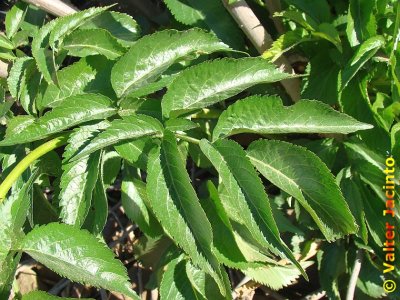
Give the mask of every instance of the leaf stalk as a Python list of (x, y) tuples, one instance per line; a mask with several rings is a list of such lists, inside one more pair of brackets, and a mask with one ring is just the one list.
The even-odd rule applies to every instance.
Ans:
[(29, 166), (35, 161), (39, 158), (51, 151), (57, 148), (66, 144), (68, 136), (66, 135), (62, 135), (51, 140), (41, 145), (28, 154), (25, 158), (20, 161), (17, 165), (9, 174), (1, 184), (0, 187), (0, 204), (6, 197), (8, 192), (11, 188), (14, 183)]
[(175, 133), (175, 135), (176, 137), (186, 141), (190, 143), (191, 143), (199, 145), (200, 144), (200, 140), (199, 140), (195, 138), (193, 138), (189, 136), (182, 134)]

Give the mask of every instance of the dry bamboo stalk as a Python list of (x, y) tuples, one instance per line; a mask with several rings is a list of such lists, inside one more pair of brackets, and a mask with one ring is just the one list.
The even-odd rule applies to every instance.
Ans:
[(78, 11), (78, 9), (71, 5), (64, 2), (60, 0), (22, 0), (27, 3), (31, 4), (53, 15), (58, 16), (63, 16), (68, 15), (74, 13)]
[[(224, 5), (240, 27), (249, 39), (260, 54), (261, 54), (271, 46), (273, 42), (272, 38), (268, 32), (248, 5), (245, 0), (241, 0), (229, 5), (227, 0), (222, 0)], [(300, 98), (300, 80), (296, 78), (293, 79), (285, 80), (281, 82), (281, 83), (293, 101), (298, 101)], [(289, 62), (283, 56), (274, 63), (283, 68), (287, 73), (293, 73), (293, 70)]]
[(275, 12), (277, 12), (281, 11), (281, 5), (280, 0), (264, 0), (265, 4), (270, 14), (270, 18), (273, 22), (277, 31), (279, 34), (283, 34), (284, 32), (284, 27), (282, 22), (281, 19), (274, 17), (273, 16)]
[(8, 64), (0, 60), (0, 78), (7, 78), (8, 74)]

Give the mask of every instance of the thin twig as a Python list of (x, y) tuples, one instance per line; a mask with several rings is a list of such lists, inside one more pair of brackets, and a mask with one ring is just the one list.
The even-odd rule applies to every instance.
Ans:
[(153, 300), (158, 300), (159, 292), (158, 294), (158, 289), (153, 289), (152, 291), (151, 289), (150, 295), (150, 299)]
[[(248, 5), (245, 0), (240, 0), (232, 4), (228, 4), (228, 0), (222, 0), (225, 6), (236, 22), (246, 35), (260, 54), (264, 53), (267, 49), (271, 47), (273, 40), (268, 32)], [(281, 81), (281, 83), (290, 97), (291, 97), (293, 101), (298, 101), (300, 98), (300, 80), (296, 78)], [(283, 55), (274, 63), (289, 73), (293, 73), (293, 70), (290, 64)]]
[(107, 300), (108, 296), (107, 298), (107, 294), (105, 290), (104, 289), (100, 289), (99, 293), (100, 293), (101, 300)]
[(268, 295), (273, 298), (277, 300), (288, 300), (288, 298), (284, 297), (275, 291), (265, 286), (260, 286), (260, 289)]
[(7, 78), (8, 74), (8, 64), (0, 60), (0, 78)]
[(326, 292), (321, 289), (320, 289), (316, 291), (315, 291), (312, 293), (308, 295), (307, 295), (300, 300), (319, 300), (326, 296)]
[(48, 292), (49, 294), (56, 295), (57, 295), (71, 282), (67, 279), (62, 279), (52, 287)]
[(273, 22), (277, 31), (279, 34), (283, 34), (284, 32), (284, 27), (281, 19), (279, 18), (273, 17), (273, 16), (275, 12), (280, 12), (281, 10), (281, 5), (280, 0), (264, 0), (266, 6), (270, 14), (270, 18)]
[(357, 252), (356, 257), (350, 279), (346, 296), (346, 300), (353, 300), (354, 298), (355, 291), (356, 285), (361, 268), (363, 256), (363, 253), (361, 249), (358, 249)]

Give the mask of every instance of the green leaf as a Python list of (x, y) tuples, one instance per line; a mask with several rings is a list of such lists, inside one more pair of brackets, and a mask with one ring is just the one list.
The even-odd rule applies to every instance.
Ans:
[(14, 187), (13, 192), (4, 202), (0, 204), (0, 215), (2, 222), (0, 222), (0, 297), (8, 300), (9, 293), (12, 284), (14, 280), (15, 272), (19, 262), (21, 255), (12, 250), (19, 244), (20, 240), (23, 236), (23, 226), (27, 218), (28, 212), (31, 202), (31, 193), (33, 184), (37, 177), (38, 173), (36, 170), (26, 182), (25, 181), (20, 189), (15, 189), (15, 184)]
[(327, 40), (336, 46), (337, 49), (341, 52), (343, 51), (340, 38), (339, 33), (336, 29), (335, 26), (329, 23), (323, 23), (319, 25), (318, 26), (317, 31), (313, 31), (311, 35), (317, 36), (323, 39)]
[(121, 262), (114, 258), (113, 252), (102, 244), (93, 236), (84, 230), (80, 230), (70, 225), (56, 223), (52, 223), (44, 226), (34, 228), (22, 241), (21, 250), (27, 253), (33, 258), (47, 267), (61, 275), (66, 277), (73, 281), (89, 284), (93, 286), (119, 292), (135, 299), (140, 299), (131, 288), (126, 270)]
[(167, 270), (164, 274), (160, 286), (160, 299), (191, 299), (206, 300), (195, 288), (190, 281), (186, 273), (186, 261), (180, 258), (176, 258), (167, 265)]
[(13, 43), (4, 35), (1, 32), (0, 34), (0, 47), (8, 50), (13, 50), (15, 47)]
[(102, 94), (111, 98), (115, 98), (115, 94), (110, 83), (109, 79), (113, 62), (102, 56), (92, 56), (90, 57), (82, 58), (77, 62), (64, 68), (57, 72), (58, 82), (59, 86), (54, 85), (52, 84), (48, 86), (44, 93), (43, 97), (38, 98), (36, 102), (39, 110), (42, 110), (47, 107), (54, 107), (61, 104), (66, 99), (71, 96), (87, 93), (93, 93)]
[(354, 47), (367, 40), (367, 39), (376, 35), (377, 27), (376, 20), (374, 12), (375, 5), (375, 1), (354, 0), (350, 0), (350, 3), (348, 11), (348, 19), (346, 31), (347, 35), (350, 45)]
[(212, 144), (203, 138), (200, 143), (200, 148), (217, 170), (226, 189), (226, 196), (221, 199), (225, 210), (233, 222), (245, 227), (251, 236), (260, 245), (260, 252), (264, 252), (268, 249), (282, 257), (287, 257), (299, 268), (305, 277), (307, 276), (289, 249), (280, 238), (279, 231), (273, 218), (268, 198), (263, 185), (254, 168), (247, 157), (245, 151), (236, 142), (228, 140), (220, 140)]
[(154, 140), (150, 137), (144, 137), (133, 141), (121, 143), (114, 146), (115, 149), (120, 156), (127, 161), (132, 165), (145, 171), (147, 165), (148, 159), (148, 154), (155, 145)]
[(339, 173), (338, 178), (339, 183), (345, 199), (356, 221), (359, 228), (357, 235), (363, 240), (366, 245), (368, 244), (368, 232), (365, 218), (365, 214), (362, 196), (357, 185), (352, 176), (349, 169), (344, 169)]
[(57, 66), (56, 68), (54, 53), (48, 49), (50, 33), (54, 28), (56, 23), (56, 19), (51, 21), (43, 26), (34, 37), (32, 41), (32, 55), (35, 59), (38, 68), (47, 82), (55, 84), (57, 81), (56, 74)]
[(307, 15), (299, 11), (291, 10), (285, 10), (287, 11), (278, 12), (274, 13), (273, 17), (283, 17), (283, 18), (294, 22), (298, 24), (304, 28), (309, 31), (314, 31), (318, 28), (318, 23)]
[(346, 250), (343, 245), (343, 243), (330, 244), (324, 243), (321, 248), (317, 255), (318, 263), (319, 279), (321, 283), (322, 288), (327, 292), (329, 299), (341, 299), (339, 291), (339, 276), (345, 272), (346, 268)]
[(262, 57), (273, 62), (275, 61), (286, 52), (292, 49), (296, 46), (303, 42), (312, 41), (312, 38), (303, 35), (303, 30), (299, 29), (294, 30), (286, 32), (279, 37), (278, 39), (273, 42), (271, 47), (262, 54)]
[[(337, 105), (339, 96), (338, 94), (339, 86), (339, 72), (341, 69), (337, 62), (332, 59), (324, 53), (319, 53), (312, 56), (310, 60), (309, 67), (309, 77), (304, 79), (305, 83), (302, 92), (302, 98), (307, 99), (315, 99), (331, 105)], [(322, 73), (325, 76), (321, 76)]]
[(9, 292), (12, 284), (17, 266), (21, 255), (12, 250), (19, 244), (21, 237), (23, 237), (23, 226), (26, 220), (31, 201), (31, 192), (33, 183), (37, 177), (37, 173), (35, 171), (27, 181), (23, 183), (21, 187), (14, 185), (13, 192), (4, 202), (0, 204), (0, 217), (2, 218), (2, 222), (0, 222), (0, 296), (8, 299)]
[[(366, 131), (362, 131), (358, 133), (361, 138), (370, 148), (383, 153), (389, 149), (390, 149), (390, 138), (388, 132), (381, 128), (377, 122), (372, 109), (367, 89), (369, 84), (369, 75), (363, 76), (359, 76), (362, 74), (356, 74), (354, 80), (350, 81), (347, 86), (340, 95), (339, 103), (343, 112), (362, 122), (374, 125), (373, 129)], [(353, 100), (357, 98), (357, 102)]]
[(73, 133), (69, 136), (68, 143), (63, 154), (64, 162), (66, 162), (74, 156), (77, 151), (79, 151), (89, 144), (91, 139), (95, 137), (103, 130), (109, 127), (111, 123), (105, 120), (92, 125), (83, 125), (78, 128), (74, 129)]
[(215, 283), (215, 282), (211, 276), (193, 265), (190, 261), (186, 261), (185, 272), (186, 270), (186, 275), (193, 289), (199, 293), (205, 300), (210, 299), (220, 300), (218, 299), (224, 300), (231, 299), (231, 296), (223, 297), (219, 292), (218, 288)]
[(325, 22), (329, 22), (331, 18), (331, 10), (329, 5), (327, 1), (325, 0), (284, 0), (287, 4), (292, 5), (312, 18), (315, 22), (320, 23)]
[(102, 148), (126, 141), (134, 140), (143, 137), (148, 136), (161, 135), (163, 130), (162, 124), (157, 120), (151, 117), (144, 115), (133, 115), (124, 117), (121, 119), (114, 120), (108, 128), (92, 140), (90, 144), (77, 153), (72, 159), (74, 161), (79, 159)]
[(114, 60), (121, 56), (125, 51), (124, 47), (122, 47), (119, 43), (108, 31), (101, 29), (81, 29), (73, 32), (65, 38), (63, 45), (63, 49), (69, 50), (69, 55), (73, 56), (84, 57), (98, 54), (103, 55), (109, 59)]
[[(246, 276), (248, 276), (257, 282), (267, 286), (274, 290), (279, 290), (290, 285), (294, 284), (301, 274), (301, 272), (294, 266), (266, 265), (268, 266), (263, 265), (263, 266), (248, 268), (244, 269), (243, 272)], [(304, 262), (300, 262), (301, 266), (305, 269), (312, 265), (314, 263), (308, 261)]]
[(17, 57), (13, 52), (13, 51), (2, 48), (0, 48), (0, 59), (8, 61), (12, 61), (16, 59)]
[(342, 72), (342, 76), (341, 81), (342, 81), (341, 88), (341, 92), (346, 87), (349, 82), (366, 62), (372, 58), (376, 53), (385, 43), (385, 39), (381, 36), (374, 36), (361, 44), (352, 58), (344, 68)]
[(171, 119), (166, 121), (165, 124), (166, 129), (167, 129), (173, 132), (182, 131), (186, 131), (197, 128), (200, 126), (198, 124), (191, 121), (187, 119), (179, 118), (175, 119)]
[(34, 59), (29, 57), (23, 57), (15, 60), (13, 66), (10, 71), (7, 81), (9, 88), (10, 92), (14, 98), (18, 99), (24, 109), (27, 113), (32, 114), (36, 112), (36, 109), (34, 101), (37, 94), (38, 87), (40, 82), (40, 75), (37, 70)]
[[(363, 259), (362, 266), (362, 270), (357, 281), (357, 286), (363, 293), (367, 295), (373, 299), (378, 299), (384, 297), (385, 292), (383, 287), (385, 278), (382, 274), (381, 268), (377, 267), (368, 255), (367, 255), (366, 259)], [(355, 295), (361, 297), (362, 297), (362, 294)]]
[(167, 117), (172, 116), (177, 116), (185, 112), (203, 108), (238, 94), (248, 88), (261, 83), (270, 83), (293, 77), (292, 75), (285, 73), (281, 70), (276, 68), (273, 64), (261, 58), (243, 58), (241, 59), (221, 59), (203, 63), (182, 71), (176, 78), (169, 87), (162, 101), (163, 116)]
[(294, 133), (340, 133), (347, 134), (359, 130), (363, 130), (371, 128), (373, 126), (359, 122), (349, 116), (336, 111), (329, 106), (318, 101), (306, 100), (302, 100), (291, 106), (284, 107), (280, 98), (271, 96), (252, 96), (236, 102), (230, 106), (222, 113), (214, 130), (213, 135), (214, 140), (219, 138), (241, 133), (275, 134)]
[(246, 251), (249, 249), (243, 246), (243, 242), (239, 239), (238, 234), (233, 227), (228, 215), (218, 194), (218, 191), (210, 180), (207, 184), (208, 195), (207, 199), (202, 199), (201, 204), (211, 224), (213, 233), (213, 240), (214, 252), (217, 256), (219, 261), (225, 265), (232, 268), (242, 269), (242, 270), (250, 267), (261, 266), (261, 264), (249, 263), (247, 262), (260, 261), (264, 261), (262, 255), (257, 251), (258, 256), (254, 256), (252, 251)]
[(53, 49), (58, 48), (62, 43), (65, 36), (71, 33), (85, 22), (90, 20), (106, 11), (110, 6), (106, 6), (104, 7), (94, 7), (69, 15), (55, 19), (55, 23), (53, 28), (51, 31), (49, 39), (49, 43)]
[[(68, 143), (63, 154), (64, 158), (62, 167), (63, 171), (60, 181), (59, 206), (61, 207), (60, 216), (64, 223), (81, 227), (84, 223), (90, 209), (94, 192), (97, 192), (96, 196), (102, 196), (98, 185), (104, 186), (96, 182), (101, 181), (102, 184), (102, 178), (98, 180), (100, 173), (100, 164), (101, 156), (99, 152), (84, 157), (80, 160), (72, 162), (68, 161), (75, 153), (87, 145), (91, 138), (95, 137), (101, 131), (109, 126), (109, 122), (104, 121), (93, 125), (82, 126), (74, 130), (68, 139)], [(95, 187), (98, 190), (94, 191)]]
[(206, 215), (200, 205), (199, 200), (192, 186), (183, 161), (180, 156), (177, 144), (174, 136), (170, 131), (165, 131), (160, 148), (151, 152), (148, 167), (147, 190), (151, 207), (157, 218), (160, 222), (164, 230), (178, 246), (182, 248), (190, 257), (194, 264), (213, 277), (216, 281), (221, 292), (226, 295), (227, 294), (226, 283), (226, 277), (211, 249), (212, 238), (213, 239), (211, 227)]
[(112, 11), (106, 11), (87, 22), (80, 27), (82, 29), (90, 29), (99, 28), (104, 29), (111, 33), (112, 36), (118, 39), (119, 43), (120, 43), (124, 46), (129, 46), (133, 45), (135, 41), (140, 37), (140, 29), (137, 23), (130, 15), (123, 13)]
[(212, 31), (223, 41), (235, 49), (243, 49), (243, 33), (229, 14), (221, 1), (207, 1), (185, 0), (166, 0), (165, 3), (177, 21), (192, 27), (200, 27), (204, 29)]
[[(173, 64), (194, 54), (206, 54), (218, 51), (226, 51), (230, 48), (221, 42), (213, 35), (198, 29), (192, 29), (187, 31), (165, 30), (144, 37), (138, 40), (131, 48), (115, 65), (112, 71), (111, 80), (115, 91), (118, 97), (125, 96), (136, 89), (154, 81)], [(157, 47), (153, 47), (156, 43)]]
[(14, 281), (16, 271), (21, 257), (21, 253), (15, 254), (14, 252), (10, 252), (3, 260), (2, 254), (0, 254), (0, 295), (1, 299), (9, 299), (11, 290), (12, 290), (12, 285)]
[(17, 38), (18, 34), (24, 33), (24, 35), (26, 34), (30, 37), (34, 37), (42, 26), (46, 23), (47, 19), (47, 12), (42, 9), (36, 6), (32, 5), (28, 5), (26, 13), (23, 21), (21, 24), (21, 31), (17, 32), (17, 33), (13, 38), (13, 39)]
[(261, 174), (279, 188), (296, 198), (300, 203), (309, 213), (317, 224), (328, 241), (332, 241), (345, 235), (357, 232), (357, 227), (354, 219), (345, 200), (330, 171), (316, 155), (302, 147), (285, 142), (277, 141), (259, 140), (251, 144), (248, 149), (247, 154), (253, 164)]
[[(43, 291), (32, 291), (22, 296), (22, 300), (72, 300), (77, 298), (72, 298), (58, 297), (47, 293)], [(93, 298), (82, 298), (82, 300), (93, 300)]]
[(22, 229), (27, 217), (30, 204), (30, 198), (29, 194), (31, 191), (33, 184), (37, 177), (37, 171), (30, 176), (30, 177), (22, 186), (20, 189), (13, 189), (13, 193), (0, 205), (0, 216), (2, 220), (0, 224), (0, 262), (5, 257), (10, 249), (12, 249), (13, 245), (17, 244), (19, 239), (23, 233)]
[(92, 203), (85, 221), (83, 228), (89, 230), (92, 234), (97, 235), (101, 234), (105, 225), (107, 221), (109, 211), (108, 210), (108, 202), (104, 180), (105, 175), (104, 171), (105, 169), (109, 170), (105, 167), (107, 162), (105, 159), (106, 155), (102, 152), (98, 175), (93, 191), (92, 198)]
[(34, 60), (30, 57), (23, 57), (15, 60), (13, 64), (9, 73), (9, 75), (7, 78), (7, 82), (10, 94), (15, 98), (19, 98), (24, 71), (29, 67), (33, 61)]
[(7, 37), (11, 38), (12, 37), (16, 34), (19, 29), (20, 28), (25, 16), (27, 9), (27, 4), (23, 2), (18, 2), (7, 12), (5, 20), (6, 33)]
[(395, 125), (394, 125), (391, 130), (391, 150), (392, 154), (396, 160), (396, 161), (400, 161), (400, 125), (399, 123)]
[(160, 225), (149, 210), (150, 205), (146, 189), (146, 184), (139, 180), (137, 174), (135, 177), (135, 169), (126, 164), (125, 163), (124, 172), (124, 176), (122, 181), (121, 192), (122, 205), (124, 208), (126, 215), (148, 236), (155, 238), (163, 233), (163, 231)]
[(24, 131), (16, 132), (11, 135), (7, 133), (5, 139), (0, 142), (0, 146), (6, 146), (25, 143), (42, 139), (54, 134), (83, 123), (94, 120), (101, 120), (115, 114), (116, 110), (112, 107), (112, 103), (110, 99), (104, 96), (92, 94), (86, 94), (82, 95), (69, 97), (63, 104), (55, 108), (51, 111), (47, 113), (42, 117), (36, 120), (25, 127)]
[(61, 191), (59, 197), (59, 204), (61, 208), (60, 217), (64, 223), (80, 227), (82, 226), (89, 211), (91, 204), (93, 191), (95, 187), (99, 171), (100, 153), (96, 152), (77, 161), (63, 164), (63, 173), (61, 177), (60, 184)]

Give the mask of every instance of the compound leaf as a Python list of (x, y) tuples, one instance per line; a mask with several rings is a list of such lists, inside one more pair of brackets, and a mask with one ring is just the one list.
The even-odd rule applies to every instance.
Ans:
[(266, 60), (261, 58), (244, 58), (240, 59), (222, 59), (203, 63), (182, 71), (171, 84), (162, 101), (163, 115), (166, 117), (179, 115), (185, 112), (203, 108), (233, 96), (243, 91), (248, 88), (261, 83), (270, 83), (275, 82), (292, 77), (292, 75), (285, 73)]
[(252, 96), (236, 102), (230, 106), (222, 113), (214, 130), (213, 135), (214, 140), (219, 138), (241, 133), (275, 134), (296, 133), (338, 133), (347, 134), (359, 130), (363, 130), (373, 128), (368, 124), (362, 123), (345, 114), (339, 112), (327, 105), (319, 101), (307, 100), (302, 100), (291, 106), (284, 107), (281, 99), (273, 96)]
[(112, 84), (118, 97), (126, 96), (130, 92), (147, 84), (153, 82), (166, 70), (173, 64), (193, 54), (206, 54), (218, 51), (228, 51), (229, 47), (217, 39), (214, 35), (198, 29), (192, 29), (187, 31), (165, 30), (139, 39), (131, 48), (115, 65), (112, 71), (111, 78)]
[(59, 274), (77, 282), (89, 284), (98, 287), (121, 293), (134, 299), (140, 299), (131, 288), (127, 272), (123, 265), (119, 260), (115, 259), (112, 251), (107, 248), (88, 232), (69, 225), (56, 223), (49, 223), (51, 224), (35, 228), (26, 235), (21, 245), (21, 250), (27, 253), (33, 258)]
[(330, 171), (316, 155), (302, 147), (281, 141), (259, 140), (251, 144), (248, 149), (247, 154), (253, 164), (261, 174), (275, 185), (297, 199), (301, 204), (311, 215), (329, 242), (345, 235), (357, 232), (357, 227), (354, 219), (345, 200)]

